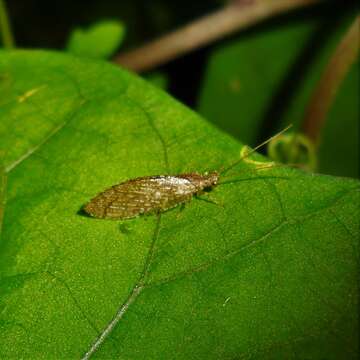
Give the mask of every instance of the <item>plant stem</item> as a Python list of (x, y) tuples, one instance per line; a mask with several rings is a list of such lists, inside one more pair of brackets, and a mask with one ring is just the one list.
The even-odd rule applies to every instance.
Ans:
[(235, 1), (221, 9), (213, 13), (203, 17), (181, 28), (159, 38), (141, 47), (119, 55), (114, 58), (115, 62), (127, 68), (137, 72), (143, 72), (165, 63), (186, 53), (206, 45), (238, 30), (244, 28), (280, 13), (293, 9), (320, 2), (322, 0), (254, 0), (247, 4)]
[(0, 29), (2, 41), (4, 48), (10, 49), (15, 47), (14, 39), (12, 33), (8, 15), (7, 12), (5, 2), (2, 0), (0, 0)]
[(303, 132), (312, 140), (315, 145), (319, 145), (322, 130), (326, 120), (328, 112), (335, 98), (337, 92), (341, 84), (352, 65), (357, 60), (359, 49), (359, 36), (360, 16), (357, 16), (346, 33), (343, 37), (330, 59), (324, 71), (322, 76), (317, 85), (309, 103), (302, 126)]

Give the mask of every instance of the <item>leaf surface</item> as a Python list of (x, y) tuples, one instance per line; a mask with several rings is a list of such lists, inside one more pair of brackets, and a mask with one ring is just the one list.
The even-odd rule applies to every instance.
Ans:
[[(79, 215), (78, 211), (90, 198), (111, 185), (139, 176), (219, 169), (239, 158), (241, 144), (213, 127), (163, 92), (137, 77), (109, 64), (48, 52), (0, 52), (0, 146), (3, 168), (0, 185), (2, 223), (0, 252), (0, 358), (79, 358), (87, 354), (102, 359), (150, 359), (319, 358), (355, 358), (357, 349), (358, 282), (359, 183), (354, 180), (308, 174), (295, 170), (280, 168), (258, 172), (245, 172), (254, 165), (242, 163), (233, 171), (232, 182), (220, 185), (199, 198), (211, 197), (218, 205), (195, 198), (180, 212), (180, 207), (156, 217), (143, 217), (122, 222), (93, 219)], [(105, 340), (97, 347), (96, 339), (102, 336)]]

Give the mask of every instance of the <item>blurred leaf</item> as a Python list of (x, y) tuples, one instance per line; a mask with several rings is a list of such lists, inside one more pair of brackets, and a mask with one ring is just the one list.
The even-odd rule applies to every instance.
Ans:
[[(240, 35), (238, 39), (219, 47), (212, 53), (204, 79), (203, 87), (198, 107), (200, 113), (220, 127), (243, 141), (255, 145), (264, 134), (264, 127), (273, 133), (290, 123), (299, 125), (303, 119), (305, 110), (313, 90), (316, 85), (329, 58), (344, 30), (352, 19), (353, 15), (331, 20), (313, 19), (299, 20), (280, 24), (264, 25)], [(355, 78), (347, 86), (343, 86), (338, 96), (342, 97), (333, 108), (329, 117), (334, 123), (324, 136), (330, 140), (324, 143), (319, 165), (320, 170), (330, 174), (353, 176), (358, 172), (358, 141), (356, 129), (358, 125), (358, 100), (359, 94)], [(329, 157), (338, 149), (338, 156), (346, 156), (347, 160), (331, 164)], [(343, 126), (342, 137), (331, 143), (338, 136), (338, 128), (342, 126), (345, 117), (348, 125), (347, 130)]]
[(326, 120), (326, 125), (323, 134), (319, 153), (320, 161), (320, 171), (324, 173), (336, 175), (339, 174), (343, 176), (356, 177), (360, 177), (359, 168), (359, 137), (360, 129), (359, 124), (360, 114), (359, 97), (360, 99), (359, 82), (360, 76), (359, 72), (360, 64), (358, 60), (353, 66), (340, 88), (336, 98)]
[(217, 169), (238, 159), (241, 145), (205, 122), (200, 117), (148, 83), (112, 65), (54, 53), (18, 51), (0, 54), (0, 151), (4, 152), (4, 163), (7, 181), (1, 181), (0, 202), (4, 211), (0, 247), (0, 359), (37, 359), (47, 357), (70, 359), (81, 358), (118, 312), (120, 320), (96, 352), (95, 358), (164, 359), (305, 358), (320, 359), (357, 358), (358, 328), (358, 289), (359, 181), (312, 175), (290, 169), (280, 168), (258, 172), (239, 172), (254, 167), (245, 161), (233, 172), (232, 181), (218, 186), (210, 194), (221, 206), (195, 199), (180, 213), (178, 208), (163, 214), (158, 233), (156, 217), (142, 217), (124, 222), (100, 220), (79, 216), (78, 209), (93, 196), (110, 185), (138, 176)]
[(102, 21), (93, 25), (87, 29), (75, 29), (71, 34), (67, 45), (67, 49), (70, 53), (91, 58), (109, 58), (119, 47), (124, 37), (125, 32), (125, 28), (122, 22), (116, 21)]
[(150, 82), (154, 85), (164, 90), (165, 90), (168, 88), (168, 84), (169, 80), (167, 74), (166, 74), (162, 72), (154, 72), (145, 76), (145, 79)]
[(297, 165), (308, 171), (313, 171), (317, 170), (317, 160), (315, 148), (311, 140), (301, 133), (287, 133), (273, 139), (268, 143), (267, 151), (268, 157), (276, 162), (291, 165), (289, 166)]
[(228, 44), (221, 46), (212, 53), (204, 79), (203, 87), (198, 108), (200, 113), (220, 127), (243, 141), (253, 145), (257, 143), (260, 131), (263, 125), (264, 117), (273, 100), (276, 92), (284, 81), (292, 66), (314, 29), (314, 24), (302, 23), (288, 24), (271, 28), (266, 27), (258, 30), (240, 35), (239, 39), (232, 41)]

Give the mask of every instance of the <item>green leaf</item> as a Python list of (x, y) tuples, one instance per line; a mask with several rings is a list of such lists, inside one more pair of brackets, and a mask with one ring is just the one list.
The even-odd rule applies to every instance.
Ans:
[[(258, 27), (241, 35), (227, 44), (221, 44), (212, 52), (206, 71), (198, 106), (199, 112), (218, 126), (243, 141), (255, 145), (263, 133), (264, 125), (275, 132), (290, 123), (299, 127), (303, 119), (311, 96), (333, 51), (344, 32), (353, 19), (354, 14), (346, 14), (333, 22), (325, 21), (319, 17), (278, 21)], [(338, 97), (329, 114), (324, 131), (324, 141), (319, 156), (319, 171), (336, 175), (358, 177), (359, 152), (358, 123), (359, 113), (358, 100), (359, 96), (357, 66), (349, 76), (346, 84), (339, 90)]]
[(263, 126), (263, 120), (274, 99), (277, 90), (286, 79), (286, 75), (291, 70), (291, 66), (300, 54), (314, 27), (313, 23), (292, 23), (287, 26), (280, 26), (272, 28), (261, 29), (242, 35), (228, 44), (221, 44), (211, 55), (204, 79), (203, 87), (198, 106), (199, 112), (223, 129), (240, 139), (254, 145), (258, 139), (260, 130)]
[(67, 45), (67, 49), (70, 53), (91, 58), (101, 58), (105, 59), (111, 57), (118, 48), (124, 37), (125, 32), (125, 28), (122, 22), (116, 21), (101, 21), (84, 30), (79, 28), (74, 30), (71, 34)]
[(153, 72), (151, 73), (146, 75), (145, 78), (147, 81), (158, 87), (163, 90), (166, 90), (168, 87), (169, 80), (167, 74), (166, 74), (162, 72)]
[(359, 101), (359, 81), (360, 75), (359, 73), (360, 63), (359, 59), (352, 67), (341, 85), (335, 100), (327, 117), (319, 152), (320, 171), (326, 173), (335, 175), (338, 174), (355, 178), (360, 176), (359, 167), (359, 137), (360, 129), (359, 120), (360, 116)]
[(268, 144), (267, 151), (269, 158), (277, 162), (284, 164), (291, 164), (291, 166), (297, 166), (309, 171), (315, 171), (317, 167), (315, 148), (312, 142), (307, 137), (300, 133), (286, 133), (272, 139)]
[[(219, 204), (193, 199), (182, 211), (178, 208), (162, 214), (160, 224), (154, 215), (121, 222), (101, 220), (80, 216), (77, 212), (90, 198), (109, 186), (137, 176), (218, 169), (238, 159), (242, 144), (211, 126), (197, 115), (145, 81), (112, 65), (56, 53), (18, 51), (0, 53), (0, 142), (6, 179), (0, 192), (3, 215), (0, 249), (0, 358), (37, 358), (77, 359), (92, 351), (95, 358), (114, 359), (163, 359), (305, 358), (319, 359), (356, 358), (358, 336), (358, 284), (359, 182), (335, 177), (311, 175), (293, 169), (277, 168), (259, 172), (245, 171), (255, 165), (243, 161), (228, 178), (235, 181), (220, 185), (199, 199), (209, 196)], [(101, 335), (104, 340), (97, 348), (94, 343)]]

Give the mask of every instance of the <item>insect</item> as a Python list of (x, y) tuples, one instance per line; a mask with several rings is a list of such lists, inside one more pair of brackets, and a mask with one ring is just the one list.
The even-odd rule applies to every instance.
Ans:
[[(83, 210), (92, 217), (107, 219), (130, 219), (143, 214), (158, 214), (190, 201), (194, 195), (199, 195), (209, 188), (209, 190), (218, 185), (220, 177), (262, 146), (284, 133), (290, 126), (248, 152), (222, 171), (213, 171), (208, 173), (200, 174), (195, 172), (175, 175), (168, 175), (148, 176), (131, 179), (111, 187), (97, 195), (84, 206)], [(268, 163), (264, 168), (270, 167)]]

